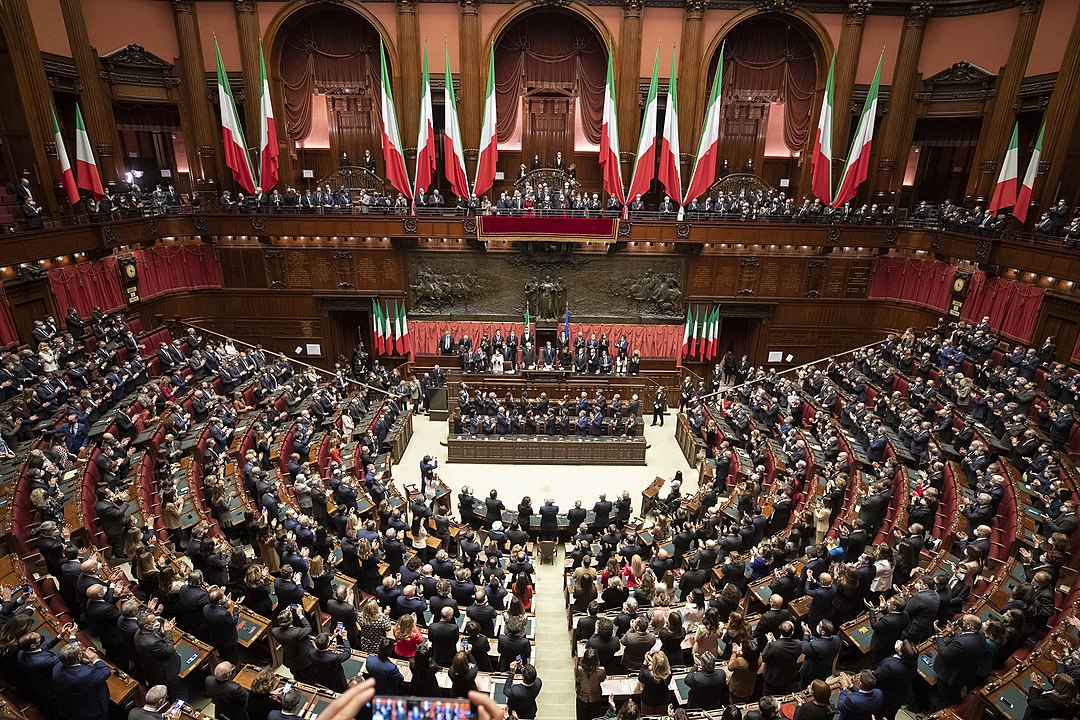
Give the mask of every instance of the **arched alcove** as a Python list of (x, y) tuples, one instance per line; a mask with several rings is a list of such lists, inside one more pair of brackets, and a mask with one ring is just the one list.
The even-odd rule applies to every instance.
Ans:
[(730, 172), (744, 171), (748, 165), (770, 185), (777, 186), (783, 178), (798, 186), (808, 148), (812, 140), (832, 48), (828, 34), (816, 19), (805, 13), (775, 13), (750, 10), (736, 16), (721, 28), (710, 45), (707, 55), (706, 88), (711, 86), (722, 48), (724, 52), (723, 104), (721, 122), (720, 160), (728, 160)]
[[(573, 162), (575, 150), (586, 152), (598, 145), (602, 118), (608, 44), (606, 33), (594, 21), (572, 8), (540, 8), (517, 13), (498, 28), (494, 37), (496, 77), (497, 128), (500, 140), (511, 151), (520, 150), (523, 163), (538, 154), (544, 167), (550, 165), (557, 152), (561, 152), (567, 165)], [(585, 162), (579, 172), (593, 165)]]
[[(379, 42), (385, 43), (390, 73), (396, 62), (396, 52), (387, 32), (378, 19), (359, 3), (347, 0), (336, 4), (311, 4), (303, 1), (291, 3), (276, 16), (267, 31), (268, 71), (274, 89), (275, 115), (279, 124), (279, 135), (289, 147), (290, 162), (298, 162), (301, 169), (311, 169), (316, 178), (324, 176), (337, 166), (343, 151), (356, 162), (366, 149), (376, 150), (380, 145), (380, 91)], [(378, 174), (382, 173), (380, 153), (375, 152)], [(283, 170), (283, 177), (294, 177), (300, 174), (298, 169), (288, 174)]]

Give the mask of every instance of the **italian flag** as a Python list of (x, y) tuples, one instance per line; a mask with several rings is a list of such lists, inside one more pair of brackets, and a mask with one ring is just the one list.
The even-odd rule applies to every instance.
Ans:
[(721, 92), (722, 84), (724, 47), (722, 45), (716, 72), (714, 78), (704, 120), (704, 124), (691, 177), (684, 199), (689, 202), (704, 194), (713, 183), (715, 177), (718, 152), (720, 117), (722, 98)]
[(618, 132), (613, 65), (613, 51), (609, 43), (606, 85), (600, 141), (599, 160), (603, 176), (603, 188), (605, 192), (616, 197), (620, 203), (626, 203), (620, 165)]
[(78, 187), (92, 193), (95, 198), (101, 198), (104, 194), (102, 184), (79, 104), (76, 102), (76, 163), (78, 183)]
[(419, 128), (417, 142), (417, 150), (413, 197), (420, 188), (429, 188), (436, 169), (436, 149), (433, 119), (432, 101), (426, 42), (425, 43), (423, 57)]
[(688, 307), (686, 319), (684, 327), (684, 333), (681, 351), (681, 356), (685, 357), (688, 353), (692, 322), (691, 317), (692, 309)]
[(217, 71), (218, 95), (221, 118), (225, 160), (232, 173), (233, 178), (244, 191), (254, 194), (255, 188), (254, 175), (246, 147), (246, 143), (235, 106), (232, 93), (224, 67), (217, 42), (215, 37), (215, 48)]
[(495, 177), (498, 152), (497, 146), (498, 142), (496, 124), (496, 108), (494, 84), (494, 47), (492, 47), (490, 55), (480, 141), (479, 157), (473, 195), (480, 196), (491, 188)]
[(373, 345), (375, 356), (385, 354), (384, 315), (378, 300), (373, 300)]
[(999, 209), (1015, 205), (1017, 197), (1017, 190), (1016, 185), (1018, 177), (1018, 123), (1015, 123), (1009, 146), (1002, 165), (988, 210), (992, 214), (996, 213)]
[(524, 330), (527, 331), (529, 330), (531, 323), (530, 309), (527, 301), (526, 305), (524, 321)]
[(627, 199), (632, 202), (649, 190), (655, 172), (658, 76), (659, 50), (658, 46), (644, 112), (636, 155)]
[(832, 152), (832, 138), (834, 95), (834, 73), (836, 56), (834, 52), (830, 65), (824, 96), (820, 113), (812, 160), (812, 191), (815, 197), (827, 205), (831, 204), (832, 183), (831, 174)]
[(694, 319), (691, 327), (689, 355), (692, 357), (697, 354), (697, 350), (699, 331), (699, 327), (698, 320), (701, 315), (700, 310), (694, 310)]
[(382, 131), (381, 140), (386, 169), (386, 176), (391, 185), (405, 196), (412, 197), (411, 188), (406, 168), (386, 61), (385, 48), (380, 38), (381, 92), (381, 117)]
[(680, 154), (677, 97), (677, 85), (675, 51), (673, 46), (664, 128), (660, 148), (659, 178), (665, 189), (668, 196), (678, 205), (682, 205), (682, 190), (679, 160)]
[(80, 197), (76, 181), (65, 147), (55, 111), (55, 107), (51, 106), (54, 135), (55, 142), (62, 175), (62, 182), (70, 204), (74, 205), (80, 201)]
[(1046, 122), (1045, 117), (1040, 129), (1034, 151), (1030, 160), (1015, 203), (1013, 214), (1022, 224), (1026, 222), (1027, 212), (1031, 203), (1032, 195), (1042, 150)]
[(883, 53), (882, 53), (871, 85), (864, 106), (837, 192), (832, 203), (833, 207), (838, 207), (855, 197), (859, 186), (868, 176), (871, 149), (877, 106)]
[(400, 306), (395, 302), (394, 310), (390, 319), (393, 338), (392, 346), (396, 354), (403, 354), (404, 344), (402, 333), (402, 319)]
[(276, 184), (278, 179), (279, 153), (274, 116), (264, 58), (262, 47), (260, 42), (260, 74), (261, 78), (260, 93), (260, 109), (261, 113), (260, 132), (260, 187), (265, 192), (270, 191)]
[(469, 194), (467, 174), (464, 161), (464, 157), (462, 135), (457, 113), (456, 102), (450, 66), (448, 50), (447, 48), (445, 58), (444, 102), (445, 115), (444, 154), (445, 173), (454, 194), (462, 198), (467, 198)]
[(710, 360), (716, 357), (717, 340), (719, 325), (719, 307), (714, 307), (709, 315), (708, 328), (706, 334), (706, 348), (704, 354), (704, 360)]
[(402, 355), (407, 355), (411, 353), (411, 340), (409, 334), (407, 319), (407, 313), (404, 302), (399, 306), (399, 320), (400, 324), (399, 329), (400, 333), (399, 340), (399, 350)]

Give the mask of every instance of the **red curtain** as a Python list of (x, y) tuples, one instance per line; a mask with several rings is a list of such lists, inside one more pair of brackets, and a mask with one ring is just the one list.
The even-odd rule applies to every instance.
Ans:
[[(612, 346), (622, 335), (626, 334), (631, 354), (637, 349), (643, 358), (657, 358), (676, 359), (680, 352), (684, 329), (683, 325), (631, 325), (570, 323), (571, 338), (575, 337), (580, 330), (587, 339), (594, 332), (598, 338), (605, 332)], [(475, 342), (486, 333), (491, 337), (498, 328), (506, 336), (511, 327), (520, 336), (522, 329), (522, 322), (449, 322), (415, 321), (409, 320), (409, 332), (414, 353), (431, 354), (438, 352), (438, 340), (448, 328), (457, 342), (466, 333)]]
[(1006, 337), (1022, 342), (1030, 343), (1046, 289), (999, 277), (988, 279), (983, 271), (977, 271), (974, 275), (961, 314), (963, 319), (976, 322), (987, 316), (992, 327)]
[[(300, 21), (290, 30), (282, 52), (281, 71), (285, 92), (285, 128), (290, 141), (303, 141), (311, 132), (313, 95), (317, 92), (348, 93), (366, 91), (362, 98), (361, 106), (372, 105), (371, 117), (378, 117), (380, 113), (379, 35), (372, 25), (356, 13), (346, 8), (327, 7)], [(257, 112), (259, 98), (246, 98), (245, 111), (252, 107)]]
[(183, 290), (205, 288), (220, 288), (222, 284), (219, 262), (213, 247), (201, 244), (158, 245), (147, 250), (137, 251), (133, 254), (136, 262), (139, 297), (146, 299), (174, 290)]
[(587, 22), (571, 15), (559, 15), (559, 23), (553, 23), (551, 14), (535, 18), (526, 18), (514, 23), (501, 37), (495, 51), (496, 130), (500, 140), (506, 140), (513, 134), (522, 97), (527, 90), (550, 88), (553, 92), (565, 91), (577, 96), (585, 138), (594, 144), (600, 141), (606, 78), (607, 49)]
[(951, 287), (957, 267), (937, 260), (908, 258), (892, 258), (886, 257), (878, 259), (872, 277), (868, 297), (873, 300), (897, 300), (935, 309), (941, 311), (947, 310), (951, 301)]
[(96, 306), (108, 312), (125, 306), (125, 299), (121, 287), (115, 258), (110, 257), (100, 261), (93, 261), (54, 269), (49, 271), (50, 286), (56, 299), (58, 312), (62, 318), (70, 307), (74, 307), (81, 317), (89, 317)]
[(0, 345), (7, 345), (17, 343), (19, 339), (17, 329), (14, 324), (10, 309), (10, 305), (3, 287), (3, 283), (0, 283)]
[[(809, 136), (816, 76), (816, 63), (810, 43), (797, 29), (771, 16), (765, 16), (744, 21), (727, 37), (724, 61), (725, 76), (723, 86), (723, 97), (733, 101), (778, 103), (783, 105), (785, 145), (793, 152), (804, 151)], [(716, 72), (714, 60), (712, 72)]]

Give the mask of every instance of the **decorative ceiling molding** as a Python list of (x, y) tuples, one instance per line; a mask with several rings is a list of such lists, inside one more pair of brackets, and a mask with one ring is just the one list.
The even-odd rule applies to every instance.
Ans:
[(154, 87), (176, 87), (179, 83), (179, 78), (173, 76), (173, 64), (148, 51), (141, 45), (131, 43), (101, 57), (101, 78), (110, 84), (123, 84)]
[(924, 80), (924, 90), (916, 92), (915, 99), (921, 103), (971, 101), (982, 102), (994, 97), (996, 76), (984, 69), (967, 61), (961, 60)]

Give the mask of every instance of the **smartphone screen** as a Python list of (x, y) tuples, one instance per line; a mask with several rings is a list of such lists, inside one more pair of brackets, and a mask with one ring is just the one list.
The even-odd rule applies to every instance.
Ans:
[(379, 696), (371, 700), (372, 720), (475, 720), (476, 716), (473, 706), (468, 700), (455, 699)]

